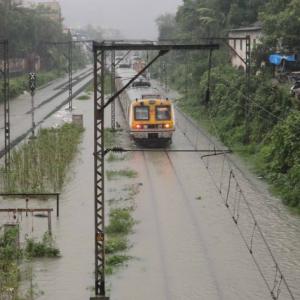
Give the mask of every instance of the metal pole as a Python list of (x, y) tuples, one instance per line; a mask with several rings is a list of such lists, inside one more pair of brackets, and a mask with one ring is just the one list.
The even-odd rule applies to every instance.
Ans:
[[(115, 91), (116, 93), (116, 89), (115, 76), (116, 78), (115, 69), (116, 65), (115, 64), (115, 50), (112, 50), (111, 53), (111, 95), (114, 95)], [(115, 118), (116, 120), (115, 111), (115, 101), (114, 101), (112, 102), (111, 103), (111, 126), (112, 130), (115, 130)]]
[(59, 194), (56, 194), (56, 207), (57, 217), (59, 217)]
[(95, 199), (94, 203), (95, 207), (95, 292), (96, 296), (105, 296), (105, 248), (104, 226), (105, 222), (104, 217), (104, 109), (102, 109), (104, 105), (105, 63), (105, 50), (97, 51), (96, 49), (94, 52), (94, 162), (95, 176), (94, 180), (95, 184)]
[(69, 110), (72, 111), (72, 97), (73, 99), (72, 92), (72, 80), (73, 82), (72, 75), (72, 59), (73, 53), (72, 48), (73, 44), (72, 41), (69, 41), (68, 46), (68, 64), (69, 82), (69, 86), (68, 84), (69, 92)]
[(29, 73), (29, 88), (31, 92), (31, 113), (32, 125), (31, 129), (32, 135), (32, 139), (35, 135), (35, 115), (34, 117), (35, 111), (35, 107), (34, 100), (36, 85), (36, 75), (34, 72), (30, 72), (32, 73)]
[(5, 41), (1, 41), (3, 53), (3, 68), (0, 73), (2, 74), (3, 80), (2, 89), (3, 93), (4, 107), (4, 128), (5, 150), (5, 171), (8, 171), (10, 168), (10, 116), (9, 95), (9, 68), (8, 47), (8, 40), (3, 40)]
[(36, 136), (35, 135), (35, 123), (34, 119), (35, 121), (34, 113), (35, 109), (34, 102), (34, 92), (32, 92), (31, 95), (31, 108), (32, 114), (31, 112), (32, 126), (31, 130), (32, 134), (32, 137)]
[(251, 72), (251, 42), (250, 37), (248, 34), (246, 37), (246, 93), (247, 97), (245, 105), (245, 142), (248, 143), (249, 139), (249, 134), (250, 134), (249, 130), (250, 110), (250, 100), (251, 84), (250, 80)]
[(52, 233), (52, 229), (51, 226), (52, 228), (51, 223), (51, 210), (48, 210), (48, 232), (51, 237)]

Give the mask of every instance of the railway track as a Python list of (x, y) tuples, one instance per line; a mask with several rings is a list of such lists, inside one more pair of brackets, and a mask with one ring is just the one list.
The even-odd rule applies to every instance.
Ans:
[[(36, 98), (36, 105), (34, 111), (35, 111), (36, 127), (38, 127), (53, 114), (59, 110), (67, 104), (69, 100), (68, 97), (68, 90), (64, 87), (67, 83), (64, 78), (62, 83), (53, 82), (42, 89), (37, 90), (35, 98)], [(23, 95), (11, 101), (11, 147), (14, 147), (30, 134), (31, 130), (31, 114), (32, 110), (30, 107), (30, 95)], [(74, 78), (73, 85), (73, 98), (74, 98), (85, 89), (92, 79), (92, 72), (86, 68), (85, 70), (77, 73)], [(0, 129), (0, 158), (4, 156), (4, 138), (3, 129)], [(56, 91), (59, 86), (62, 90)]]

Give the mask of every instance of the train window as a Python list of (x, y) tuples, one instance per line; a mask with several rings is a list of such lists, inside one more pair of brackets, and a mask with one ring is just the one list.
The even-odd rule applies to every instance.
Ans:
[(156, 120), (170, 120), (171, 118), (171, 113), (170, 106), (157, 106), (156, 109)]
[(135, 106), (134, 112), (135, 116), (135, 120), (149, 120), (149, 107), (143, 106), (137, 106), (136, 108)]
[(151, 83), (150, 82), (142, 81), (136, 81), (138, 82), (134, 82), (132, 85), (132, 87), (151, 87)]

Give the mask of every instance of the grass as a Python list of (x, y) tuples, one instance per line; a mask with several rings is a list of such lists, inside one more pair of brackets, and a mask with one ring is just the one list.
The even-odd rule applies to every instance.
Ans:
[[(22, 94), (24, 91), (28, 90), (28, 75), (19, 75), (21, 76), (14, 77), (10, 79), (10, 97), (11, 99), (16, 97)], [(58, 77), (62, 76), (63, 72), (59, 70), (50, 70), (52, 71), (38, 72), (37, 75), (37, 87), (40, 87), (53, 80), (58, 78)], [(0, 90), (0, 102), (3, 101), (3, 97), (2, 90)]]
[(128, 246), (128, 242), (126, 238), (121, 236), (110, 236), (105, 245), (105, 253), (108, 254), (114, 254), (114, 253), (127, 250)]
[(107, 238), (107, 241), (105, 245), (106, 261), (106, 265), (105, 272), (108, 274), (112, 274), (118, 268), (125, 265), (124, 264), (133, 257), (127, 255), (126, 252), (129, 247), (129, 243), (127, 237), (133, 230), (133, 228), (136, 223), (131, 214), (133, 209), (131, 208), (115, 208), (110, 210), (109, 217), (109, 223), (105, 230)]
[(126, 156), (122, 154), (116, 154), (112, 152), (111, 151), (108, 155), (107, 160), (108, 162), (121, 161), (125, 160), (126, 158)]
[[(59, 255), (59, 250), (53, 246), (54, 242), (52, 238), (46, 233), (41, 242), (36, 242), (31, 239), (27, 240), (26, 247), (23, 249), (20, 248), (18, 243), (19, 227), (15, 227), (13, 228), (8, 228), (0, 237), (0, 299), (12, 299), (16, 300), (27, 299), (36, 299), (41, 293), (33, 283), (32, 265), (30, 264), (32, 257), (55, 257)], [(24, 279), (30, 282), (30, 288), (26, 291), (19, 289), (21, 279)], [(22, 297), (20, 294), (21, 292), (26, 292)], [(27, 263), (26, 264), (24, 269), (24, 262)], [(29, 266), (30, 272), (27, 269)], [(23, 265), (22, 268), (19, 266)]]
[(10, 193), (16, 192), (23, 193), (43, 193), (51, 191), (56, 192), (61, 191), (66, 176), (66, 172), (68, 167), (72, 161), (77, 151), (77, 147), (80, 142), (83, 129), (77, 125), (71, 124), (65, 124), (58, 128), (42, 129), (37, 133), (37, 138), (30, 141), (22, 145), (17, 149), (12, 151), (11, 156), (11, 172), (5, 173), (4, 167), (0, 168), (0, 176), (1, 180), (4, 184), (3, 191)]
[(90, 96), (88, 94), (84, 94), (76, 98), (78, 100), (89, 100), (90, 98)]
[(137, 176), (137, 172), (133, 170), (126, 168), (128, 169), (116, 170), (110, 170), (106, 171), (107, 179), (110, 180), (117, 179), (121, 177), (134, 178), (138, 177)]
[(134, 219), (131, 215), (132, 209), (130, 208), (115, 208), (110, 211), (109, 216), (109, 224), (106, 228), (106, 233), (112, 235), (122, 234), (123, 235), (127, 235), (132, 232), (133, 227), (135, 223)]
[(43, 237), (42, 241), (39, 242), (32, 238), (31, 239), (27, 239), (26, 243), (25, 252), (27, 256), (31, 258), (44, 257), (59, 257), (60, 253), (59, 249), (55, 247), (53, 238), (47, 233), (45, 233)]

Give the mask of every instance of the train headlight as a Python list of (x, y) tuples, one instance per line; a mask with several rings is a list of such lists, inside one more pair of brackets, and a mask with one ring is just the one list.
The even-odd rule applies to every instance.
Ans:
[(142, 129), (142, 125), (140, 124), (136, 124), (135, 127), (137, 129)]
[(167, 124), (164, 124), (164, 128), (170, 128), (170, 124), (169, 123), (165, 123)]

